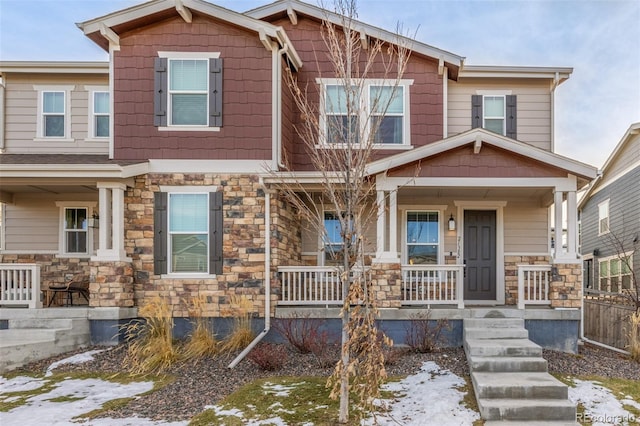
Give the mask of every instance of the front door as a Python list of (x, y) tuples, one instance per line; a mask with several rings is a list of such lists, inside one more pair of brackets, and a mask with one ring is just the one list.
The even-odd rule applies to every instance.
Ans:
[(464, 300), (496, 300), (496, 210), (464, 210), (464, 262), (466, 266), (464, 282)]

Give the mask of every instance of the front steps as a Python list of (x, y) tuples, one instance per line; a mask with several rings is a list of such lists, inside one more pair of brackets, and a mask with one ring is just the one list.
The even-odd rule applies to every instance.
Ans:
[(85, 318), (21, 318), (8, 320), (8, 329), (0, 330), (0, 374), (29, 363), (90, 345), (90, 330), (89, 321)]
[(579, 425), (576, 421), (576, 406), (568, 400), (568, 388), (548, 373), (547, 361), (543, 359), (541, 347), (529, 340), (527, 331), (524, 327), (524, 320), (520, 318), (500, 318), (491, 317), (464, 319), (463, 330), (464, 347), (481, 416), (486, 420), (485, 426), (498, 425), (506, 426), (511, 425)]

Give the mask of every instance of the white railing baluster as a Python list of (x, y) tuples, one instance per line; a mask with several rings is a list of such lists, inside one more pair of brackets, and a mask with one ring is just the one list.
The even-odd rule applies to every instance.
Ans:
[(549, 295), (549, 286), (551, 269), (551, 265), (518, 265), (518, 308), (523, 310), (526, 304), (538, 304), (536, 305), (550, 304)]
[(40, 300), (40, 265), (34, 264), (6, 263), (8, 264), (0, 264), (0, 305), (15, 306), (27, 306), (30, 308), (41, 308), (42, 304)]
[(462, 265), (404, 265), (401, 267), (403, 280), (402, 287), (402, 303), (406, 305), (454, 304), (460, 308), (464, 308), (463, 293), (463, 282), (458, 278), (462, 276)]

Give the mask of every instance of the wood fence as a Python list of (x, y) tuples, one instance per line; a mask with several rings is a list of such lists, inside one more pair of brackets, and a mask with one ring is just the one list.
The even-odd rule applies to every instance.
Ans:
[(619, 304), (612, 300), (608, 300), (602, 297), (594, 296), (585, 296), (584, 305), (584, 333), (585, 337), (591, 340), (624, 350), (628, 350), (627, 346), (628, 342), (629, 316), (635, 311), (633, 307), (627, 304)]

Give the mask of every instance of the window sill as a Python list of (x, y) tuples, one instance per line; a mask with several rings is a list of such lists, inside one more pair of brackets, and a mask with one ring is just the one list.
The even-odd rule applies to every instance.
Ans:
[[(374, 144), (371, 148), (375, 150), (410, 150), (415, 148), (411, 145), (399, 144)], [(317, 149), (345, 149), (349, 146), (346, 144), (316, 144), (315, 147)], [(355, 149), (360, 149), (361, 147), (360, 145), (356, 145), (352, 147)]]
[(33, 139), (34, 142), (54, 142), (52, 141), (59, 142), (75, 142), (75, 139), (66, 138), (52, 137), (38, 137)]
[(167, 126), (165, 127), (158, 127), (158, 131), (188, 131), (192, 132), (196, 131), (211, 132), (219, 132), (221, 128), (219, 127), (197, 126)]
[(91, 257), (91, 254), (87, 253), (61, 253), (63, 254), (58, 254), (57, 253), (56, 258), (80, 258), (82, 259), (87, 258), (87, 259)]
[(161, 274), (161, 279), (213, 279), (217, 278), (217, 274), (195, 273), (169, 273), (167, 274)]
[(84, 142), (89, 142), (93, 143), (100, 142), (109, 142), (109, 138), (107, 137), (103, 138), (86, 138), (85, 137)]

